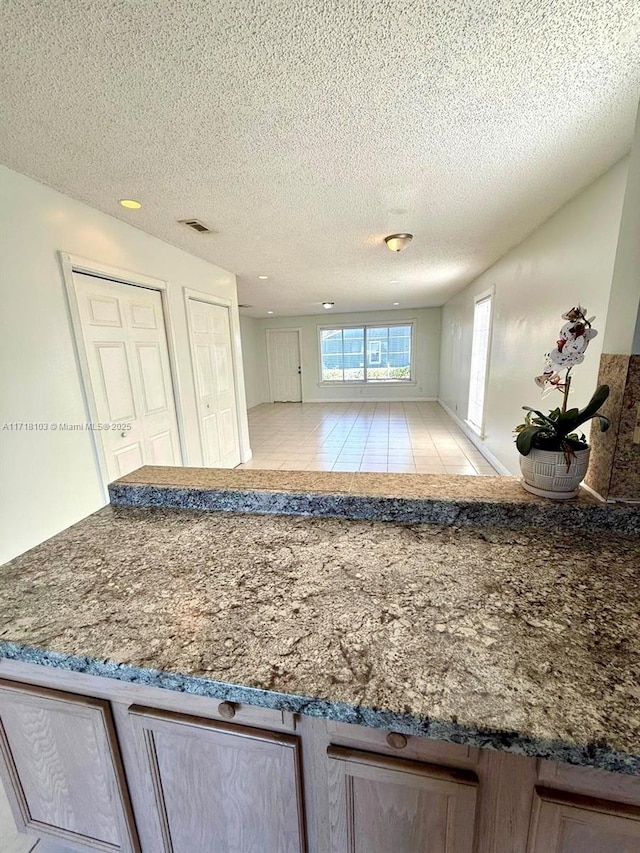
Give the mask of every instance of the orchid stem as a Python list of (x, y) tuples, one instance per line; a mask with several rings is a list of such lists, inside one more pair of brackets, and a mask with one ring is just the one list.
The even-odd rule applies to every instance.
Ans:
[(570, 391), (571, 379), (570, 372), (571, 368), (569, 368), (565, 379), (564, 388), (564, 393), (562, 407), (562, 413), (565, 413), (567, 409), (568, 396)]

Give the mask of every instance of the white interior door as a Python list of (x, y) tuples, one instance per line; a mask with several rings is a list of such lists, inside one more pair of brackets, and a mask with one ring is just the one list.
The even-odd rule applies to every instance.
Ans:
[(284, 330), (267, 330), (267, 348), (271, 396), (272, 402), (298, 402), (302, 400), (300, 351), (299, 332)]
[(208, 467), (232, 468), (240, 463), (237, 409), (233, 368), (229, 308), (189, 298), (187, 302), (188, 308), (190, 336), (204, 465)]
[(182, 462), (161, 297), (159, 292), (147, 288), (110, 281), (79, 273), (73, 273), (91, 387), (101, 429), (93, 429), (96, 440), (101, 444), (109, 482), (145, 464), (181, 466)]

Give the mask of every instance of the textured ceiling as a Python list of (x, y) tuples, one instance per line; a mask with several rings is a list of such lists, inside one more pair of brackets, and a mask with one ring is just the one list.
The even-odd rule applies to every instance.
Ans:
[[(238, 274), (240, 301), (256, 305), (253, 315), (315, 313), (323, 300), (335, 301), (338, 311), (441, 304), (629, 150), (640, 82), (640, 2), (632, 0), (237, 0), (3, 0), (3, 119), (0, 134), (0, 159), (18, 170)], [(416, 239), (402, 255), (391, 254), (382, 241), (385, 233), (412, 231)], [(195, 215), (218, 233), (200, 237), (175, 222)], [(119, 197), (140, 198), (144, 209), (133, 213), (117, 206)]]

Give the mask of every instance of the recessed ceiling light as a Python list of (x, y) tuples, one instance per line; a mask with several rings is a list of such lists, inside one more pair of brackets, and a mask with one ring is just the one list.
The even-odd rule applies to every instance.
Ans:
[(399, 280), (397, 280), (393, 279), (395, 280), (390, 280), (389, 284), (394, 284), (399, 283)]
[(324, 309), (328, 310), (333, 308), (335, 303), (331, 302), (323, 302), (322, 305)]
[(266, 312), (268, 313), (267, 314), (271, 315), (275, 313), (274, 312), (270, 310)]
[(119, 204), (125, 208), (134, 210), (139, 209), (143, 206), (139, 201), (131, 199), (120, 199)]
[(395, 306), (399, 306), (400, 303), (398, 302), (393, 302), (392, 305)]
[(266, 275), (259, 275), (256, 277), (260, 280), (267, 280), (268, 278), (268, 276)]

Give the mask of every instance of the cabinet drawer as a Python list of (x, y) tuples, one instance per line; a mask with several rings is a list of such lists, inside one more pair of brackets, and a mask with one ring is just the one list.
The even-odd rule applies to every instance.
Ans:
[(416, 736), (402, 734), (385, 730), (331, 721), (327, 721), (327, 729), (331, 742), (340, 745), (358, 747), (389, 755), (394, 755), (404, 758), (449, 765), (455, 767), (474, 767), (479, 761), (479, 752), (477, 748)]
[(538, 767), (537, 780), (543, 787), (607, 799), (617, 802), (640, 806), (640, 777), (611, 772), (590, 768), (576, 767), (566, 764), (539, 760)]
[(110, 709), (107, 702), (49, 689), (0, 680), (0, 766), (18, 830), (51, 839), (57, 844), (117, 853), (139, 853), (139, 847)]
[[(4, 659), (0, 659), (0, 677), (58, 689), (85, 696), (94, 696), (115, 703), (151, 706), (171, 711), (182, 712), (213, 719), (226, 719), (220, 712), (220, 706), (225, 704), (225, 700), (182, 692), (170, 689), (131, 683), (107, 678)], [(234, 722), (281, 731), (296, 731), (295, 718), (293, 713), (244, 703), (232, 703), (234, 707)]]

